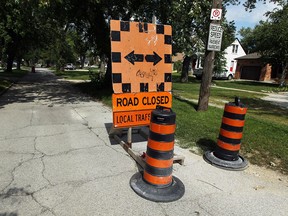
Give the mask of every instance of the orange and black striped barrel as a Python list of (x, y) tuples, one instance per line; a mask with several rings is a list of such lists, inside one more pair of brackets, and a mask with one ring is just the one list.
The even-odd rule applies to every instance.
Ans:
[(165, 108), (161, 107), (157, 107), (156, 109), (152, 111), (148, 141), (146, 155), (146, 162), (144, 170), (143, 179), (148, 183), (154, 185), (158, 187), (165, 187), (169, 186), (172, 182), (173, 155), (174, 153), (174, 137), (176, 125), (175, 124), (176, 118), (176, 114), (170, 109)]
[(217, 147), (214, 153), (218, 158), (225, 160), (233, 161), (238, 160), (239, 156), (239, 152), (241, 144), (242, 134), (245, 121), (245, 116), (247, 111), (247, 107), (246, 107), (240, 102), (239, 98), (235, 97), (235, 103), (229, 103), (225, 104), (225, 107), (218, 139), (217, 142)]

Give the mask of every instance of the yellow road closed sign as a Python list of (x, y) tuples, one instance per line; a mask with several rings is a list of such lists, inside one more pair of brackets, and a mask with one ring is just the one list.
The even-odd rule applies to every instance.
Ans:
[(113, 108), (113, 112), (121, 111), (138, 110), (150, 110), (155, 109), (157, 105), (160, 105), (166, 107), (171, 108), (172, 104), (172, 96), (170, 92), (145, 92), (141, 93), (133, 93), (117, 94), (113, 94), (112, 98)]
[(172, 106), (172, 96), (170, 92), (144, 92), (142, 93), (132, 93), (114, 94), (112, 95), (113, 113), (113, 123), (114, 127), (129, 127), (136, 126), (149, 125), (150, 121), (151, 111), (155, 109), (157, 105), (169, 108), (173, 107)]

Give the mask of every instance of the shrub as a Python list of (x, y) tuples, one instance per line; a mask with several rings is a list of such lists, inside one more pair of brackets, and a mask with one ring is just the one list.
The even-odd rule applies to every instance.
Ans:
[(182, 61), (179, 60), (175, 62), (174, 61), (173, 70), (176, 70), (178, 74), (179, 73), (180, 73), (182, 69)]
[(89, 70), (89, 77), (93, 86), (97, 89), (101, 89), (105, 86), (104, 85), (105, 74), (100, 72), (94, 72)]

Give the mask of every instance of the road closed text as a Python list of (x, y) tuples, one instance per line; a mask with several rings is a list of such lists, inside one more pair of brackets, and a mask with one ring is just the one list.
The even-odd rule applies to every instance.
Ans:
[(137, 93), (113, 94), (112, 100), (113, 102), (113, 112), (118, 111), (140, 110), (151, 110), (155, 109), (157, 105), (161, 105), (162, 106), (171, 108), (172, 102), (172, 97), (170, 92), (144, 92), (142, 93)]
[(167, 96), (157, 96), (147, 97), (145, 95), (140, 102), (139, 99), (138, 97), (130, 98), (117, 98), (117, 107), (121, 107), (138, 106), (139, 104), (139, 102), (143, 104), (142, 105), (146, 106), (147, 105), (164, 105), (169, 103), (169, 97)]

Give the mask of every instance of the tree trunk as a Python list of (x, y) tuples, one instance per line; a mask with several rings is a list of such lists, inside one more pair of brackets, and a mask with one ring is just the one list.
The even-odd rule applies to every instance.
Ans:
[(46, 60), (45, 64), (46, 62), (46, 67), (49, 68), (50, 66), (50, 60)]
[(105, 75), (105, 84), (107, 85), (105, 85), (108, 89), (112, 89), (112, 74), (111, 59), (109, 55), (107, 65), (107, 69)]
[(182, 83), (187, 82), (188, 82), (188, 76), (189, 66), (191, 61), (191, 57), (189, 56), (185, 56), (182, 67), (181, 77), (181, 81)]
[(201, 83), (200, 89), (198, 102), (198, 106), (197, 111), (205, 111), (209, 108), (208, 107), (210, 92), (210, 86), (212, 78), (212, 73), (214, 65), (215, 56), (215, 52), (213, 51), (206, 51), (205, 56), (204, 65)]
[(85, 60), (85, 55), (81, 55), (83, 56), (80, 56), (80, 67), (83, 68), (84, 68)]
[(13, 63), (15, 56), (15, 52), (11, 51), (9, 52), (8, 53), (7, 62), (6, 71), (8, 72), (12, 72)]
[[(214, 65), (215, 57), (215, 51), (210, 51), (206, 50), (205, 55), (204, 65), (201, 83), (199, 95), (197, 112), (198, 111), (205, 111), (209, 108), (208, 107), (210, 92), (210, 87)], [(222, 6), (222, 0), (213, 0), (212, 4), (212, 8), (221, 8)], [(212, 23), (216, 24), (220, 24), (220, 21), (217, 21), (213, 20)], [(209, 35), (207, 39), (207, 43), (208, 45), (208, 41)]]
[(288, 63), (287, 62), (283, 63), (285, 64), (284, 68), (282, 72), (282, 74), (280, 80), (280, 87), (282, 87), (286, 86), (286, 79), (285, 81), (286, 77), (288, 68)]
[(21, 58), (19, 56), (17, 59), (17, 70), (21, 70)]

